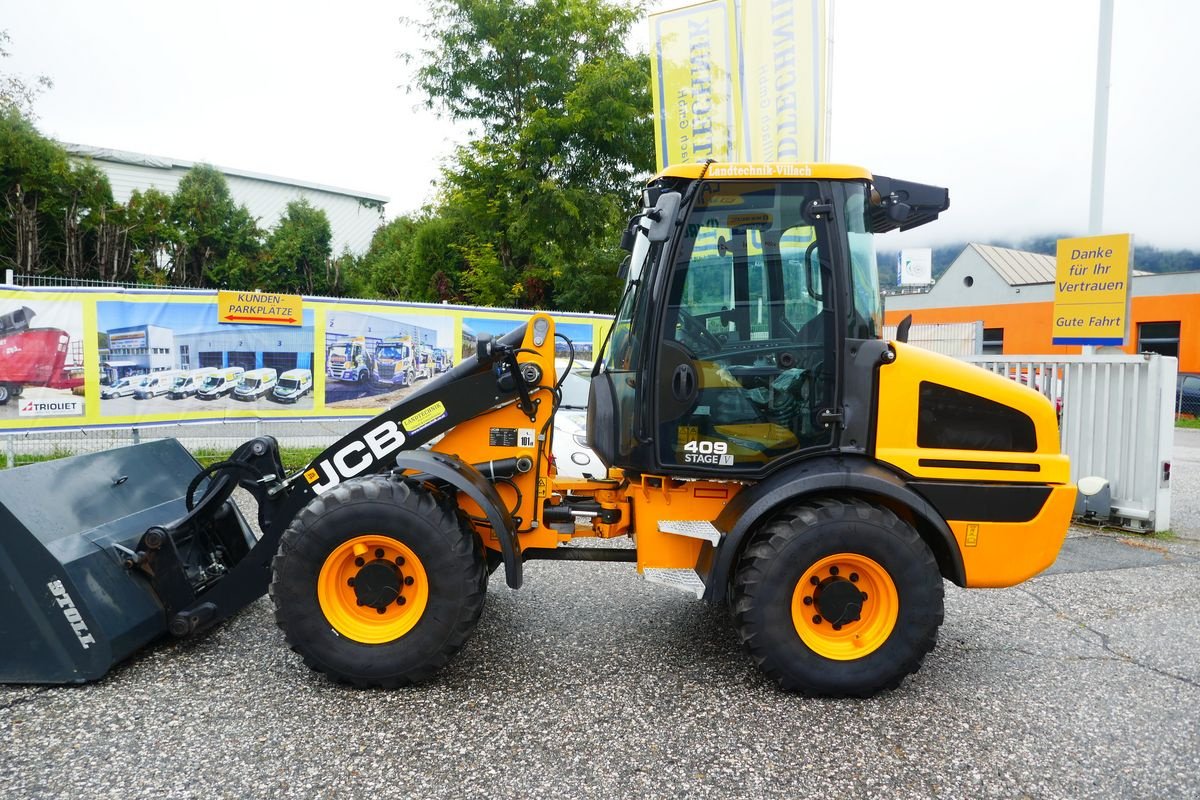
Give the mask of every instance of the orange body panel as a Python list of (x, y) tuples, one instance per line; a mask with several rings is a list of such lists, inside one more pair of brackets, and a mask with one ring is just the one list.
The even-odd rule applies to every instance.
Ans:
[(1066, 534), (1074, 505), (1076, 493), (1074, 485), (1052, 487), (1050, 496), (1037, 517), (1031, 521), (1019, 523), (948, 521), (963, 557), (967, 587), (976, 588), (1012, 586), (1038, 574), (1054, 563)]
[(626, 492), (632, 499), (635, 538), (638, 552), (637, 568), (639, 572), (647, 568), (693, 568), (705, 563), (712, 551), (712, 545), (706, 541), (679, 535), (659, 532), (658, 527), (659, 520), (715, 520), (727, 504), (741, 488), (741, 484), (703, 481), (673, 481), (663, 478), (661, 487), (646, 485), (655, 478), (643, 478), (643, 483), (629, 486)]

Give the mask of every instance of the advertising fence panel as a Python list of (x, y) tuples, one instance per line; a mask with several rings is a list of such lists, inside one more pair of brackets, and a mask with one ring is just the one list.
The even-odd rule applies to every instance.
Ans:
[[(229, 322), (228, 304), (218, 303), (218, 292), (115, 289), (53, 289), (0, 287), (0, 433), (93, 428), (126, 428), (189, 423), (363, 417), (375, 415), (474, 352), (480, 333), (499, 335), (523, 323), (531, 312), (397, 302), (296, 298), (287, 315), (292, 322)], [(586, 314), (555, 314), (558, 332), (570, 340), (576, 359), (590, 361), (611, 318)], [(565, 359), (569, 344), (559, 339)]]

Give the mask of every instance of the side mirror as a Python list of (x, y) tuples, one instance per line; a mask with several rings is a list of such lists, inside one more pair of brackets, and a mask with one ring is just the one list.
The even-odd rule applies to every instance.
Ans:
[(618, 267), (617, 276), (620, 281), (624, 282), (628, 275), (631, 263), (631, 255), (627, 254), (623, 259)]
[(650, 242), (664, 242), (668, 240), (674, 227), (682, 197), (679, 192), (664, 192), (659, 197), (653, 212), (649, 213), (646, 218), (651, 223), (647, 229), (647, 237)]
[(489, 333), (480, 333), (477, 337), (476, 357), (479, 362), (486, 363), (490, 360), (492, 337)]
[(911, 326), (914, 318), (909, 314), (898, 324), (896, 334), (896, 340), (903, 343), (907, 343)]
[(635, 223), (631, 223), (622, 233), (619, 246), (623, 250), (631, 253), (636, 239), (634, 228)]

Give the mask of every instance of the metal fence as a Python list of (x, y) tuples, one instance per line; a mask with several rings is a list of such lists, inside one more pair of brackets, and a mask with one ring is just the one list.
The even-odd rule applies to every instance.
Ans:
[[(983, 334), (983, 322), (916, 324), (912, 325), (909, 330), (907, 343), (935, 352), (956, 357), (961, 356), (976, 355), (982, 352)], [(896, 339), (897, 325), (886, 325), (883, 329), (883, 339), (892, 340)]]
[(1060, 406), (1060, 445), (1071, 460), (1072, 480), (1094, 475), (1109, 480), (1112, 496), (1113, 521), (1130, 529), (1162, 531), (1170, 527), (1170, 455), (1173, 442), (1177, 359), (1149, 353), (1136, 355), (1028, 356), (968, 356), (963, 359), (1032, 387)]
[(113, 449), (161, 438), (178, 438), (191, 452), (227, 455), (243, 442), (260, 435), (273, 435), (284, 449), (326, 447), (365, 421), (366, 417), (354, 419), (257, 420), (118, 428), (83, 428), (75, 430), (25, 430), (3, 433), (2, 460), (5, 467), (19, 466), (48, 459)]

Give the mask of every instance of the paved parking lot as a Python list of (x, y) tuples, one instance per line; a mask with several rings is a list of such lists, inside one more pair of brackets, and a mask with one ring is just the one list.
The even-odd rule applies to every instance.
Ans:
[[(494, 580), (482, 622), (462, 654), (431, 684), (392, 692), (356, 691), (329, 684), (285, 648), (265, 598), (199, 641), (159, 644), (93, 685), (78, 687), (0, 687), (0, 798), (504, 797), (1097, 797), (1200, 797), (1200, 540), (1157, 540), (1076, 528), (1051, 571), (1014, 589), (966, 591), (947, 585), (946, 619), (937, 648), (898, 690), (869, 700), (818, 700), (781, 693), (761, 677), (738, 645), (726, 613), (636, 578), (631, 565), (536, 562), (527, 565), (525, 588), (513, 593)], [(1175, 519), (1181, 531), (1192, 531), (1200, 469), (1190, 432), (1177, 440), (1174, 465)]]
[(894, 692), (868, 700), (815, 700), (781, 693), (759, 675), (738, 646), (726, 613), (636, 578), (629, 564), (529, 563), (525, 588), (513, 593), (494, 580), (479, 630), (450, 668), (428, 686), (390, 692), (348, 690), (310, 672), (285, 648), (265, 599), (199, 641), (158, 645), (94, 685), (66, 688), (0, 687), (0, 796), (7, 798), (96, 797), (720, 797), (872, 796), (877, 797), (1196, 797), (1200, 792), (1200, 637), (1196, 626), (1200, 578), (1200, 545), (1184, 541), (1164, 543), (1080, 531), (1070, 539), (1064, 560), (1049, 574), (1010, 590), (948, 590), (946, 625), (923, 669)]
[(1200, 429), (1176, 428), (1172, 453), (1171, 529), (1181, 537), (1200, 541)]

